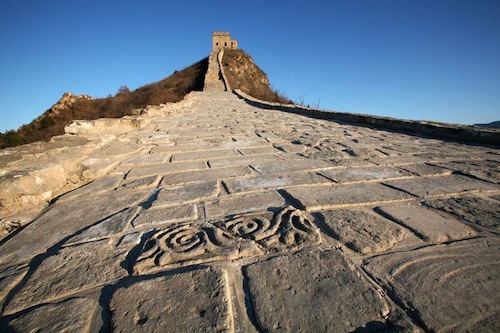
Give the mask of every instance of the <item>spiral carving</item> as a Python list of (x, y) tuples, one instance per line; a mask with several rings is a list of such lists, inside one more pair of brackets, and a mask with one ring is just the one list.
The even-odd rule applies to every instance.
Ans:
[(235, 236), (249, 239), (253, 240), (258, 241), (271, 235), (274, 233), (277, 225), (271, 221), (263, 217), (241, 217), (225, 222), (220, 223), (219, 226), (226, 230), (231, 234)]
[(320, 240), (319, 232), (305, 213), (293, 207), (289, 206), (276, 213), (270, 218), (254, 215), (240, 216), (230, 220), (216, 222), (212, 224), (198, 225), (194, 224), (174, 225), (151, 236), (143, 245), (135, 266), (135, 270), (149, 269), (166, 265), (187, 262), (194, 263), (233, 259), (239, 258), (243, 256), (256, 255), (270, 251), (274, 252), (300, 248), (308, 245), (317, 244)]
[(312, 242), (313, 244), (319, 242), (319, 234), (316, 229), (306, 215), (301, 211), (291, 206), (287, 206), (279, 212), (270, 220), (263, 217), (247, 216), (238, 217), (232, 220), (220, 222), (216, 225), (230, 234), (234, 236), (253, 240), (262, 246), (270, 250), (275, 251), (283, 250), (287, 248), (293, 248), (302, 247), (304, 243)]

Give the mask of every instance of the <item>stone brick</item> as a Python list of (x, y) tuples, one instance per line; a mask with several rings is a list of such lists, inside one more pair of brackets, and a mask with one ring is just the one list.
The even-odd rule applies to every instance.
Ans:
[(411, 310), (415, 313), (428, 331), (439, 331), (445, 329), (451, 331), (464, 331), (493, 332), (498, 329), (498, 319), (500, 296), (500, 267), (499, 238), (481, 238), (444, 245), (433, 246), (406, 252), (383, 255), (366, 260), (365, 267), (379, 281), (407, 304), (411, 305)]
[(173, 162), (177, 162), (195, 160), (207, 160), (219, 158), (226, 158), (241, 155), (237, 151), (233, 149), (227, 150), (215, 150), (196, 152), (174, 153), (172, 159)]
[(402, 169), (419, 176), (443, 175), (449, 175), (453, 172), (452, 171), (448, 169), (436, 166), (423, 163), (419, 163), (421, 164), (413, 164), (407, 165), (400, 167)]
[(390, 321), (383, 318), (390, 312), (388, 306), (378, 293), (365, 281), (358, 275), (337, 250), (323, 251), (305, 251), (292, 255), (281, 256), (247, 266), (245, 270), (248, 281), (249, 296), (258, 327), (263, 331), (302, 332), (353, 332), (373, 321), (380, 321), (382, 327), (390, 329), (391, 325)]
[(414, 231), (426, 240), (437, 243), (463, 238), (474, 235), (475, 232), (455, 219), (441, 215), (429, 209), (415, 205), (410, 205), (399, 205), (378, 207), (378, 210), (392, 219)]
[(87, 330), (91, 324), (91, 321), (98, 305), (98, 300), (89, 298), (73, 298), (63, 302), (52, 304), (46, 304), (23, 313), (9, 320), (0, 320), (0, 330), (4, 332), (40, 332), (83, 332)]
[(204, 161), (187, 161), (189, 162), (167, 163), (161, 164), (144, 167), (138, 167), (132, 168), (130, 172), (127, 175), (127, 179), (134, 178), (149, 176), (154, 175), (165, 175), (178, 172), (182, 172), (190, 170), (203, 170), (207, 167)]
[(319, 210), (331, 208), (338, 208), (350, 206), (369, 205), (374, 205), (386, 202), (398, 202), (412, 200), (411, 196), (403, 192), (384, 186), (381, 184), (370, 183), (368, 184), (356, 184), (332, 186), (317, 186), (299, 187), (291, 188), (286, 190), (289, 194), (299, 202), (308, 210)]
[(107, 283), (113, 283), (118, 279), (126, 275), (127, 271), (120, 266), (120, 262), (125, 258), (124, 252), (120, 251), (115, 252), (112, 246), (105, 241), (93, 242), (78, 246), (63, 248), (58, 253), (43, 260), (26, 282), (11, 301), (6, 307), (8, 312), (15, 312), (24, 308), (47, 301), (49, 301), (62, 294), (66, 294), (91, 287), (101, 286)]
[(235, 193), (251, 191), (260, 191), (268, 189), (280, 189), (295, 186), (311, 184), (328, 184), (332, 183), (330, 180), (315, 173), (299, 172), (293, 173), (285, 173), (281, 175), (260, 175), (256, 177), (246, 178), (240, 178), (224, 181), (231, 193)]
[(255, 155), (249, 156), (241, 155), (228, 159), (219, 159), (209, 160), (208, 163), (212, 168), (225, 167), (237, 165), (247, 165), (257, 163), (270, 163), (279, 161), (278, 157), (274, 155)]
[(471, 197), (459, 197), (449, 198), (430, 200), (425, 202), (426, 205), (453, 214), (459, 218), (483, 227), (499, 230), (500, 228), (500, 206), (498, 202), (487, 198), (469, 196)]
[(500, 185), (489, 184), (489, 183), (471, 178), (466, 176), (458, 175), (449, 175), (451, 176), (421, 178), (417, 178), (409, 180), (397, 180), (384, 182), (387, 184), (405, 191), (419, 197), (424, 197), (447, 194), (458, 194), (475, 191), (483, 190), (500, 190)]
[(286, 202), (283, 197), (276, 192), (268, 192), (266, 193), (261, 193), (252, 195), (238, 196), (232, 196), (205, 203), (205, 211), (208, 218), (213, 218), (227, 216), (244, 213), (260, 211), (264, 211), (270, 208), (275, 208), (284, 206)]
[(194, 171), (181, 172), (173, 174), (166, 175), (162, 180), (161, 185), (168, 186), (173, 185), (186, 184), (190, 183), (203, 181), (224, 180), (236, 177), (243, 177), (250, 176), (254, 174), (250, 168), (246, 166), (235, 166), (233, 167), (221, 168), (200, 170)]
[(411, 175), (403, 171), (399, 170), (395, 168), (385, 167), (370, 167), (368, 168), (351, 168), (339, 170), (333, 169), (319, 171), (318, 173), (322, 175), (339, 183), (344, 183), (365, 181), (398, 178), (407, 177)]
[(178, 222), (193, 221), (198, 218), (198, 213), (197, 209), (195, 205), (179, 205), (177, 206), (152, 208), (140, 213), (132, 222), (133, 227), (137, 227), (145, 225), (149, 226), (151, 225), (156, 226), (156, 225), (176, 223)]
[(158, 194), (155, 200), (152, 204), (152, 206), (170, 206), (174, 205), (198, 202), (198, 201), (215, 197), (219, 194), (220, 188), (218, 181), (207, 181), (179, 186), (169, 187), (160, 189)]
[(300, 171), (309, 171), (325, 169), (332, 167), (329, 163), (322, 161), (318, 160), (300, 159), (288, 159), (280, 161), (273, 163), (267, 163), (263, 164), (259, 163), (251, 163), (251, 166), (257, 171), (262, 174), (277, 173), (293, 172)]
[[(340, 210), (321, 211), (324, 218), (325, 225), (333, 235), (337, 239), (353, 250), (363, 254), (375, 253), (390, 250), (405, 240), (407, 241), (411, 236), (408, 231), (403, 229), (397, 224), (360, 209), (346, 210), (348, 209), (338, 209)], [(414, 240), (418, 240), (414, 236)]]
[(222, 272), (216, 269), (206, 268), (189, 272), (140, 281), (129, 286), (120, 288), (114, 292), (110, 302), (111, 318), (111, 330), (119, 332), (129, 331), (158, 332), (218, 332), (229, 331), (231, 320), (228, 306), (225, 299), (225, 284)]

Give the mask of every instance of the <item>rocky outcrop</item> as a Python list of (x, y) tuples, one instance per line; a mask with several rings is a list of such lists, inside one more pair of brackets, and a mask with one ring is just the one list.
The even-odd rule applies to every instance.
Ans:
[(259, 68), (248, 54), (242, 50), (237, 50), (225, 49), (221, 64), (222, 73), (224, 74), (224, 79), (232, 89), (240, 89), (245, 93), (261, 100), (272, 102), (278, 102), (290, 104), (291, 101), (282, 96), (278, 92), (271, 90), (269, 79), (263, 70)]
[(78, 95), (76, 95), (70, 92), (65, 92), (58, 102), (56, 103), (50, 108), (49, 113), (52, 114), (57, 114), (65, 110), (70, 106), (78, 101), (85, 100), (91, 100), (95, 99), (91, 96), (82, 94)]

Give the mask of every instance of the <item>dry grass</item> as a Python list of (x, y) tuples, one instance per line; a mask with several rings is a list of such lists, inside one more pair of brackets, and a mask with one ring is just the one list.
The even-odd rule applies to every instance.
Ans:
[(82, 119), (89, 120), (101, 118), (116, 118), (131, 115), (132, 109), (143, 108), (149, 105), (156, 105), (171, 102), (177, 102), (183, 99), (185, 95), (192, 91), (199, 91), (203, 90), (204, 77), (208, 67), (208, 57), (180, 71), (175, 71), (173, 75), (161, 81), (143, 86), (131, 92), (122, 85), (118, 94), (113, 97), (91, 100), (80, 100), (57, 114), (51, 113), (49, 109), (41, 116), (29, 124), (21, 127), (16, 131), (9, 131), (5, 133), (0, 133), (0, 148), (10, 147), (33, 142), (50, 140), (52, 136), (64, 134), (64, 127), (73, 120)]

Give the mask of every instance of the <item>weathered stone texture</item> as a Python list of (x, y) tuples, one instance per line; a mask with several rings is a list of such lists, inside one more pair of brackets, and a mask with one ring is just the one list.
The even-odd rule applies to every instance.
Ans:
[[(224, 91), (191, 92), (181, 103), (146, 107), (136, 113), (142, 116), (114, 121), (110, 119), (80, 123), (79, 133), (54, 138), (51, 142), (26, 145), (0, 152), (0, 189), (6, 189), (15, 206), (0, 206), (0, 271), (1, 331), (226, 331), (233, 332), (286, 331), (353, 332), (402, 331), (498, 331), (499, 306), (499, 177), (500, 150), (491, 146), (470, 145), (349, 124), (281, 111), (270, 104), (265, 110)], [(211, 65), (215, 90), (225, 89), (218, 53), (213, 53)], [(101, 133), (105, 127), (114, 133)]]
[(85, 298), (73, 298), (63, 302), (54, 304), (46, 304), (40, 307), (35, 308), (19, 316), (14, 316), (12, 319), (8, 317), (0, 321), (0, 330), (4, 332), (38, 332), (42, 333), (59, 332), (84, 332), (89, 328), (98, 304), (97, 300)]
[(325, 211), (321, 212), (324, 217), (324, 222), (326, 226), (333, 235), (336, 238), (353, 250), (363, 254), (381, 252), (391, 249), (403, 241), (412, 237), (411, 233), (394, 223), (363, 210), (358, 209), (356, 210), (338, 209), (340, 210)]
[(382, 327), (390, 328), (391, 323), (386, 323), (385, 319), (390, 312), (389, 307), (380, 294), (358, 275), (337, 250), (304, 252), (294, 255), (282, 256), (248, 266), (245, 271), (248, 278), (248, 288), (257, 326), (260, 330), (268, 332), (298, 332), (303, 331), (326, 332), (344, 332), (353, 331), (371, 322), (379, 322)]
[(500, 309), (500, 292), (499, 285), (500, 269), (499, 238), (483, 238), (446, 245), (435, 246), (412, 251), (381, 256), (366, 261), (366, 269), (384, 284), (409, 309), (414, 311), (427, 330), (434, 331), (470, 331), (493, 332), (500, 328), (498, 317)]
[(125, 258), (123, 251), (114, 251), (113, 247), (105, 242), (105, 241), (60, 249), (56, 254), (42, 260), (38, 266), (33, 268), (24, 279), (21, 288), (7, 305), (6, 309), (11, 312), (33, 305), (48, 301), (80, 291), (114, 282), (127, 274), (126, 270), (119, 265)]
[(148, 332), (217, 332), (228, 331), (231, 326), (231, 320), (226, 302), (225, 282), (221, 271), (213, 269), (202, 269), (189, 272), (142, 281), (118, 289), (113, 295), (110, 302), (110, 307), (112, 315), (112, 331), (117, 332), (135, 332), (139, 331)]

